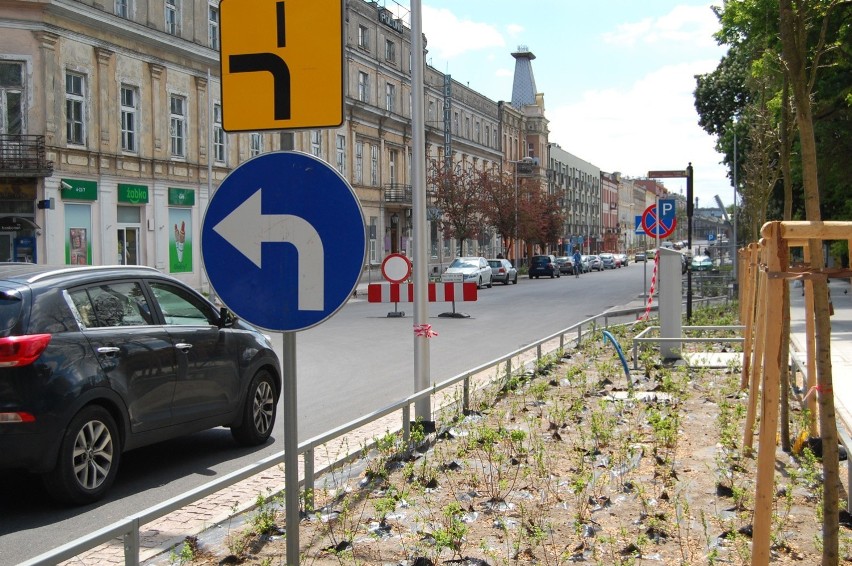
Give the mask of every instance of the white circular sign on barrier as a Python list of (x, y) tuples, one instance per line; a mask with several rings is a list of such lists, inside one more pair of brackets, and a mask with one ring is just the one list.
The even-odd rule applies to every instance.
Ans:
[(410, 260), (404, 255), (400, 254), (390, 254), (383, 260), (381, 268), (383, 276), (391, 283), (400, 283), (404, 282), (410, 278), (412, 265)]

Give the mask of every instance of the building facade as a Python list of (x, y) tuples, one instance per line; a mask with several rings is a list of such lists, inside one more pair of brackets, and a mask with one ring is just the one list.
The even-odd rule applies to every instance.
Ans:
[(548, 166), (549, 191), (561, 195), (565, 222), (563, 242), (573, 247), (578, 245), (584, 254), (593, 254), (603, 251), (603, 228), (601, 216), (601, 172), (599, 168), (564, 150), (557, 143), (548, 143)]
[[(220, 21), (218, 0), (0, 0), (0, 261), (18, 260), (54, 264), (142, 264), (156, 267), (204, 291), (208, 291), (198, 243), (207, 202), (231, 170), (250, 158), (270, 151), (295, 150), (313, 154), (333, 166), (348, 180), (361, 202), (368, 233), (367, 264), (377, 267), (389, 253), (412, 253), (412, 183), (412, 140), (411, 29), (377, 1), (351, 0), (344, 4), (344, 120), (340, 127), (289, 131), (228, 133), (223, 130), (219, 57)], [(427, 169), (441, 167), (510, 174), (559, 197), (565, 223), (561, 241), (547, 244), (549, 253), (564, 253), (576, 244), (588, 253), (621, 248), (623, 212), (619, 184), (609, 178), (604, 197), (600, 169), (550, 143), (543, 93), (537, 91), (532, 70), (533, 52), (521, 45), (515, 52), (515, 76), (511, 101), (494, 101), (428, 65), (424, 69), (424, 103)], [(461, 243), (443, 237), (440, 228), (441, 211), (427, 186), (430, 266), (433, 275), (458, 254), (494, 256), (511, 246), (485, 225), (477, 238)]]

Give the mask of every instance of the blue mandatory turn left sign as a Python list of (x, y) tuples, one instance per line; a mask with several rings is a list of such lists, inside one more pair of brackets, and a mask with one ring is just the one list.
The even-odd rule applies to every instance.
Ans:
[(360, 203), (346, 180), (332, 167), (311, 155), (298, 152), (273, 152), (260, 155), (240, 165), (229, 174), (211, 198), (202, 224), (201, 239), (202, 257), (212, 288), (226, 306), (243, 319), (261, 328), (277, 331), (295, 331), (310, 328), (329, 318), (348, 300), (358, 283), (366, 254), (365, 226)]

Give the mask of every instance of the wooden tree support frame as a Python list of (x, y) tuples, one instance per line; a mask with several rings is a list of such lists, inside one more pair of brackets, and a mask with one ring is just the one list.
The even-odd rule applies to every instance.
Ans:
[[(808, 391), (817, 384), (815, 337), (814, 280), (832, 277), (851, 277), (850, 269), (827, 269), (816, 272), (807, 268), (789, 268), (790, 247), (804, 247), (806, 265), (810, 262), (807, 241), (846, 240), (852, 249), (852, 222), (768, 222), (761, 230), (762, 239), (759, 244), (752, 244), (738, 253), (741, 319), (745, 327), (741, 388), (749, 388), (749, 401), (744, 434), (744, 448), (751, 451), (758, 402), (762, 400), (758, 433), (759, 443), (757, 455), (757, 478), (755, 490), (752, 547), (752, 565), (768, 565), (770, 560), (771, 528), (774, 492), (774, 481), (780, 398), (780, 378), (782, 364), (790, 363), (780, 359), (782, 341), (791, 337), (782, 335), (781, 310), (778, 306), (783, 304), (784, 279), (801, 279), (804, 284)], [(815, 395), (808, 397), (808, 407), (814, 416), (811, 433), (817, 434), (817, 402)]]

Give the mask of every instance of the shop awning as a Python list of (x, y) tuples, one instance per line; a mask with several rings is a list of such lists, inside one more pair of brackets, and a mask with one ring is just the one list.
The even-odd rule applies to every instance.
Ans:
[(33, 230), (40, 229), (40, 226), (28, 218), (16, 216), (0, 216), (0, 231), (10, 231)]

